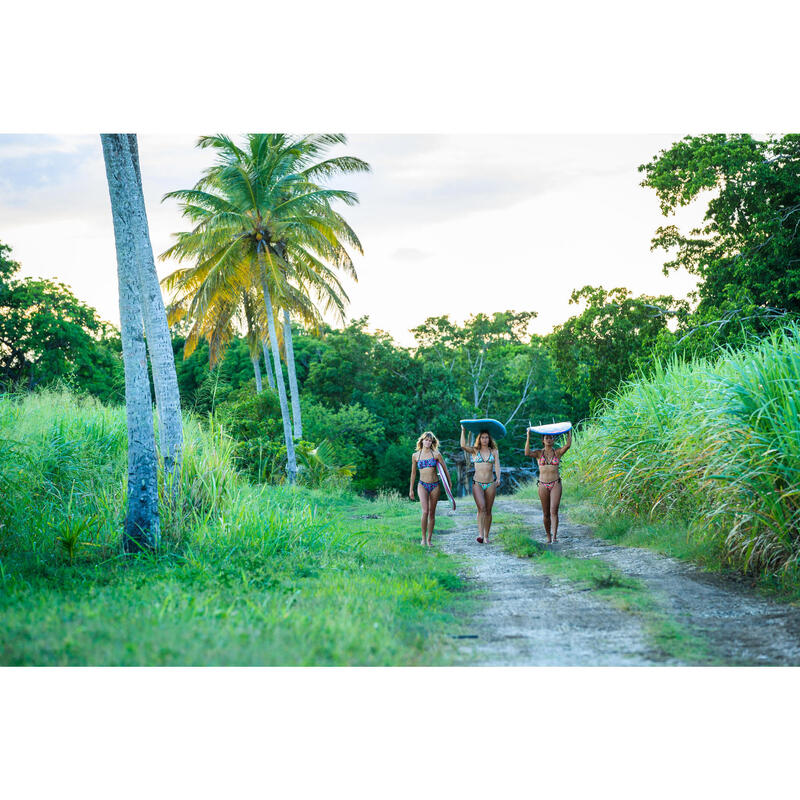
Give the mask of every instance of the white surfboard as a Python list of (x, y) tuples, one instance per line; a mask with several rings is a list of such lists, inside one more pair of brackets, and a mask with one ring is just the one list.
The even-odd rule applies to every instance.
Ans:
[(529, 427), (528, 431), (541, 435), (551, 435), (555, 436), (569, 432), (572, 428), (572, 423), (567, 421), (556, 423)]

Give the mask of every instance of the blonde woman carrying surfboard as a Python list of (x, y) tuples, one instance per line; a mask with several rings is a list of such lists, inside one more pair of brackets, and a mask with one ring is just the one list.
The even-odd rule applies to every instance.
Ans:
[(417, 469), (419, 467), (420, 476), (417, 490), (422, 509), (421, 522), (421, 528), (422, 534), (421, 545), (430, 546), (435, 523), (436, 508), (441, 491), (441, 481), (447, 480), (450, 486), (450, 476), (445, 463), (439, 451), (439, 442), (436, 436), (430, 431), (426, 431), (417, 440), (415, 453), (412, 453), (409, 498), (414, 501), (414, 482)]
[[(538, 492), (543, 512), (543, 520), (548, 543), (556, 542), (558, 530), (558, 513), (562, 492), (562, 486), (559, 470), (560, 460), (571, 446), (572, 440), (572, 434), (571, 425), (563, 422), (562, 427), (568, 425), (566, 442), (562, 447), (554, 448), (555, 437), (559, 424), (534, 428), (528, 427), (525, 448), (525, 456), (537, 459), (539, 469)], [(542, 448), (530, 450), (530, 435), (532, 430), (542, 435)], [(550, 428), (555, 430), (551, 433), (546, 431)]]

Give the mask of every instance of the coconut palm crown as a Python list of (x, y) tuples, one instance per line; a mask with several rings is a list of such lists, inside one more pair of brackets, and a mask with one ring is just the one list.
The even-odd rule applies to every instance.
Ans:
[[(353, 192), (328, 187), (320, 183), (341, 174), (369, 171), (369, 164), (348, 155), (319, 160), (334, 145), (347, 143), (343, 134), (315, 134), (295, 137), (284, 134), (250, 134), (241, 148), (229, 136), (201, 136), (197, 146), (215, 149), (217, 159), (192, 189), (172, 191), (164, 196), (182, 201), (182, 214), (194, 224), (193, 230), (177, 234), (177, 242), (161, 256), (194, 261), (190, 268), (176, 270), (162, 282), (167, 288), (181, 292), (176, 304), (195, 320), (211, 316), (198, 326), (197, 332), (221, 329), (221, 311), (233, 318), (243, 293), (256, 286), (261, 290), (283, 411), (285, 399), (273, 308), (282, 308), (315, 325), (323, 311), (343, 318), (347, 296), (336, 274), (340, 271), (357, 281), (357, 276), (347, 247), (363, 253), (360, 241), (345, 219), (331, 206), (336, 200), (351, 206), (359, 201)], [(290, 481), (294, 480), (294, 453), (287, 405), (284, 416)]]

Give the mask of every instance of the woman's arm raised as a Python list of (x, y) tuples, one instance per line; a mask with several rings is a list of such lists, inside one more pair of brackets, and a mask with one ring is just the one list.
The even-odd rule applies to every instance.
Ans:
[(476, 454), (476, 449), (473, 447), (466, 444), (466, 433), (465, 429), (462, 424), (461, 428), (460, 447), (466, 452), (472, 454)]

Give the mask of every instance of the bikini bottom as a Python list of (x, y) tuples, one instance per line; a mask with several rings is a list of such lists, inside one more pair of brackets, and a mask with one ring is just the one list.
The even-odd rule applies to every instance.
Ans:
[(420, 480), (419, 479), (419, 484), (423, 487), (429, 492), (433, 491), (439, 485), (439, 481), (434, 482), (430, 483)]
[(550, 482), (545, 482), (537, 479), (537, 486), (541, 485), (545, 487), (546, 489), (551, 490), (557, 483), (561, 483), (561, 479), (559, 478), (554, 481)]

